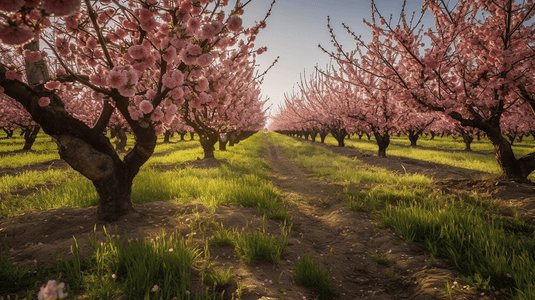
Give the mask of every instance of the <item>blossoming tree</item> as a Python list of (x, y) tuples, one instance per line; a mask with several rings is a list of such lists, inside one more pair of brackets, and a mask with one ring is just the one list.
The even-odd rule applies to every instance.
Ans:
[[(506, 177), (523, 182), (535, 168), (535, 152), (516, 159), (508, 139), (504, 137), (500, 122), (504, 113), (519, 102), (525, 102), (533, 108), (535, 88), (533, 74), (535, 58), (533, 48), (535, 24), (532, 20), (535, 10), (535, 2), (527, 1), (518, 4), (513, 0), (459, 0), (454, 3), (436, 0), (426, 0), (422, 9), (432, 13), (435, 19), (435, 26), (424, 31), (420, 18), (408, 18), (403, 10), (397, 24), (391, 19), (386, 19), (372, 2), (372, 20), (366, 23), (372, 30), (372, 40), (367, 42), (346, 27), (347, 31), (354, 36), (357, 51), (365, 50), (366, 54), (363, 58), (382, 62), (366, 70), (379, 78), (388, 79), (397, 86), (398, 94), (422, 109), (441, 112), (460, 122), (461, 126), (477, 128), (485, 133), (494, 146), (496, 158)], [(335, 43), (334, 56), (338, 53), (349, 53)], [(389, 60), (394, 55), (399, 56), (396, 61)]]
[[(156, 143), (156, 136), (165, 130), (164, 124), (170, 124), (177, 115), (178, 108), (193, 99), (188, 98), (185, 91), (199, 84), (199, 74), (230, 47), (251, 34), (243, 28), (241, 18), (245, 5), (237, 1), (234, 7), (227, 9), (228, 1), (222, 0), (134, 0), (125, 2), (116, 0), (84, 0), (82, 4), (75, 0), (14, 0), (0, 2), (0, 10), (4, 11), (0, 25), (0, 38), (3, 44), (23, 44), (34, 38), (39, 38), (53, 58), (52, 63), (58, 66), (55, 74), (50, 74), (50, 80), (41, 73), (45, 71), (25, 68), (28, 78), (38, 77), (36, 86), (30, 85), (16, 76), (23, 66), (14, 65), (0, 57), (0, 91), (20, 103), (40, 126), (56, 141), (60, 155), (69, 165), (92, 181), (99, 196), (98, 219), (113, 220), (134, 211), (130, 198), (132, 182), (142, 165), (152, 156)], [(125, 120), (136, 139), (134, 146), (122, 160), (104, 133), (114, 112), (118, 112)], [(67, 111), (65, 97), (73, 97), (73, 90), (90, 92), (93, 105), (85, 110), (95, 110), (97, 118), (94, 123), (86, 123)], [(49, 19), (50, 15), (69, 17)]]

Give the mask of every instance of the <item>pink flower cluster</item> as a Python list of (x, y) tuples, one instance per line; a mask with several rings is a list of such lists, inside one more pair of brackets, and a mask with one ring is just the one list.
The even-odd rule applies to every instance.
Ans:
[(136, 90), (136, 85), (138, 82), (140, 77), (140, 73), (136, 70), (132, 68), (128, 68), (123, 66), (117, 66), (111, 70), (108, 76), (107, 81), (108, 85), (113, 88), (117, 89), (122, 96), (129, 97), (134, 97)]
[(46, 285), (44, 285), (40, 288), (40, 292), (38, 294), (38, 300), (48, 300), (63, 299), (67, 297), (67, 293), (64, 292), (65, 285), (63, 282), (58, 284), (57, 285), (55, 280), (49, 280)]

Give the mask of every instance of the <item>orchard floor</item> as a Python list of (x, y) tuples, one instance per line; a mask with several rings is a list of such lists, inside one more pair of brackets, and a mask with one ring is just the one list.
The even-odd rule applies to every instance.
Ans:
[[(287, 253), (283, 256), (280, 265), (265, 263), (246, 264), (235, 257), (231, 248), (216, 248), (211, 250), (212, 257), (223, 267), (233, 267), (235, 280), (245, 287), (242, 300), (271, 299), (314, 299), (314, 293), (309, 289), (296, 285), (292, 279), (292, 265), (304, 253), (310, 253), (325, 268), (331, 269), (339, 299), (449, 299), (444, 295), (445, 283), (460, 282), (455, 288), (454, 299), (506, 299), (494, 293), (481, 294), (469, 289), (463, 289), (458, 272), (447, 260), (435, 259), (435, 264), (429, 264), (430, 256), (426, 250), (416, 244), (406, 244), (401, 237), (390, 230), (377, 227), (372, 216), (364, 213), (350, 211), (346, 208), (343, 193), (343, 187), (311, 179), (306, 170), (290, 161), (276, 145), (268, 144), (263, 154), (271, 166), (271, 180), (288, 201), (295, 204), (288, 206), (293, 222)], [(70, 255), (70, 248), (75, 236), (84, 254), (88, 251), (87, 239), (95, 234), (103, 239), (103, 225), (110, 234), (137, 239), (159, 233), (163, 228), (168, 232), (177, 231), (199, 243), (211, 232), (194, 229), (209, 228), (208, 224), (221, 223), (227, 228), (238, 227), (261, 228), (263, 221), (254, 208), (235, 207), (219, 207), (213, 214), (198, 204), (179, 205), (163, 202), (154, 202), (135, 206), (138, 212), (111, 224), (96, 222), (96, 207), (82, 209), (64, 208), (36, 213), (32, 213), (9, 219), (0, 219), (0, 243), (7, 244), (17, 265), (50, 266), (57, 260)], [(504, 212), (511, 206), (518, 208), (526, 218), (533, 218), (533, 186), (480, 179), (483, 174), (439, 166), (425, 162), (392, 157), (386, 158), (363, 156), (355, 149), (326, 146), (338, 154), (356, 157), (369, 164), (403, 172), (416, 172), (431, 175), (437, 180), (437, 188), (444, 188), (479, 191), (503, 198)], [(267, 232), (280, 235), (280, 223), (276, 221), (267, 221)], [(375, 253), (387, 255), (388, 263), (384, 265), (377, 265), (372, 258)], [(200, 161), (200, 167), (217, 166), (218, 162)], [(227, 288), (230, 294), (236, 287), (235, 283)]]

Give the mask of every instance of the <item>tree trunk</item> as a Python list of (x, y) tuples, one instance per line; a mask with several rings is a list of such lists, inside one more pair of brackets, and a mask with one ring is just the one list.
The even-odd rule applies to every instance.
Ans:
[(99, 204), (97, 212), (100, 220), (108, 221), (113, 221), (122, 216), (127, 215), (135, 211), (132, 205), (131, 198), (131, 191), (133, 180), (135, 176), (134, 174), (130, 174), (121, 166), (122, 162), (114, 162), (113, 172), (108, 176), (100, 180), (92, 181), (99, 196)]
[(225, 136), (224, 138), (220, 138), (219, 141), (219, 150), (222, 151), (226, 151), (226, 145), (228, 141), (227, 137)]
[(435, 132), (433, 131), (430, 132), (431, 136), (430, 140), (434, 140), (435, 136)]
[(310, 134), (307, 130), (306, 132), (305, 130), (304, 135), (305, 140), (309, 140), (309, 136)]
[(229, 146), (233, 146), (237, 143), (238, 137), (237, 133), (234, 131), (233, 131), (228, 134)]
[(203, 135), (199, 134), (200, 138), (200, 142), (204, 152), (204, 159), (213, 158), (214, 158), (215, 144), (218, 142), (219, 138), (219, 134), (205, 135)]
[(513, 180), (523, 182), (527, 180), (527, 176), (535, 169), (535, 153), (529, 154), (519, 159), (516, 158), (509, 142), (502, 134), (499, 126), (495, 126), (485, 131), (495, 150), (495, 156), (502, 170), (507, 177)]
[(31, 150), (32, 147), (36, 139), (37, 135), (41, 128), (39, 125), (35, 125), (37, 126), (29, 126), (25, 129), (24, 136), (25, 143), (23, 147), (23, 150)]
[(311, 132), (311, 140), (314, 142), (316, 142), (316, 138), (318, 134), (318, 132), (314, 130)]
[(471, 147), (471, 143), (472, 143), (474, 138), (468, 133), (464, 131), (461, 131), (461, 133), (463, 138), (464, 144), (465, 142), (465, 147), (464, 151), (472, 151)]
[(194, 135), (195, 133), (194, 132), (190, 132), (190, 140), (194, 140)]
[(345, 145), (345, 138), (347, 135), (347, 131), (344, 129), (346, 128), (332, 128), (330, 132), (337, 141), (339, 147), (344, 147)]
[(386, 150), (390, 143), (390, 137), (388, 133), (385, 133), (382, 135), (378, 133), (374, 133), (375, 138), (379, 149), (378, 150), (378, 156), (381, 157), (386, 157)]
[(121, 127), (117, 127), (116, 129), (115, 127), (115, 138), (116, 136), (115, 147), (116, 151), (121, 152), (126, 152), (127, 136), (125, 129)]
[(2, 129), (6, 134), (6, 139), (12, 138), (14, 133), (14, 130), (9, 129), (2, 127)]
[(187, 132), (181, 132), (179, 133), (180, 137), (180, 140), (183, 141), (185, 140), (185, 136)]
[(416, 147), (417, 145), (417, 141), (419, 138), (419, 134), (420, 133), (409, 130), (408, 133), (408, 137), (410, 141), (410, 146), (412, 147)]
[(170, 143), (170, 140), (172, 133), (170, 130), (166, 130), (164, 134), (164, 141), (162, 142), (166, 143)]
[(320, 141), (321, 143), (325, 143), (325, 139), (328, 134), (328, 132), (322, 131), (318, 134), (320, 134)]
[(367, 136), (368, 141), (371, 140), (371, 135), (367, 133), (364, 134)]
[(358, 134), (359, 140), (362, 140), (362, 138), (364, 134), (365, 133), (360, 133)]

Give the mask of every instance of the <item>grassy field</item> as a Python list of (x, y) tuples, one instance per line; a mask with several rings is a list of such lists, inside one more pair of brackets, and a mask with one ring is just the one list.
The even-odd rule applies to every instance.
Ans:
[[(451, 260), (465, 276), (465, 281), (481, 290), (485, 290), (494, 287), (510, 294), (515, 299), (535, 299), (535, 227), (527, 224), (519, 219), (506, 219), (500, 216), (497, 208), (490, 202), (484, 200), (476, 192), (458, 193), (446, 193), (433, 189), (430, 180), (418, 175), (370, 176), (369, 174), (389, 174), (386, 170), (362, 166), (359, 161), (337, 156), (325, 149), (306, 144), (291, 138), (272, 135), (272, 142), (277, 142), (283, 146), (287, 155), (325, 180), (348, 185), (355, 182), (372, 183), (359, 190), (347, 189), (347, 205), (352, 210), (369, 212), (377, 216), (383, 226), (394, 228), (409, 243), (415, 242), (424, 246), (436, 257), (445, 257)], [(484, 158), (486, 154), (456, 153), (454, 158), (443, 160), (444, 164), (482, 170), (491, 170), (492, 162), (481, 159), (479, 163), (469, 163), (474, 155)], [(400, 141), (396, 140), (389, 154), (433, 161), (436, 150), (406, 148), (399, 145)], [(351, 146), (372, 151), (375, 145), (367, 141), (352, 140), (345, 142)], [(438, 141), (428, 141), (428, 145), (437, 148)], [(327, 139), (327, 143), (337, 145), (333, 139)], [(481, 151), (490, 151), (488, 149), (481, 145)]]
[[(66, 282), (67, 293), (86, 299), (222, 299), (220, 288), (235, 280), (230, 268), (214, 264), (210, 253), (222, 247), (232, 247), (234, 256), (249, 264), (264, 260), (276, 266), (286, 251), (292, 220), (285, 199), (269, 179), (270, 165), (261, 155), (266, 140), (282, 148), (287, 156), (323, 181), (344, 185), (348, 210), (370, 213), (384, 227), (394, 228), (409, 243), (417, 243), (426, 247), (432, 256), (446, 258), (453, 262), (464, 276), (463, 281), (481, 291), (496, 289), (514, 299), (535, 299), (535, 228), (518, 218), (503, 218), (494, 204), (474, 192), (443, 192), (435, 188), (433, 180), (423, 175), (413, 174), (396, 174), (384, 169), (368, 167), (357, 159), (339, 156), (326, 149), (273, 133), (259, 133), (224, 152), (217, 151), (216, 156), (221, 163), (211, 168), (199, 168), (192, 162), (203, 155), (198, 141), (176, 141), (165, 145), (160, 139), (154, 155), (142, 168), (133, 183), (132, 201), (137, 204), (161, 201), (178, 204), (199, 203), (212, 211), (223, 205), (251, 207), (264, 219), (280, 222), (281, 232), (276, 235), (254, 229), (243, 231), (216, 225), (200, 244), (175, 232), (169, 232), (139, 241), (125, 241), (107, 232), (105, 242), (92, 241), (90, 254), (82, 259), (76, 240), (73, 241), (72, 258), (62, 260), (52, 267), (40, 269), (14, 267), (7, 247), (2, 249), (0, 259), (0, 299), (8, 299), (7, 295), (31, 298), (45, 278)], [(91, 182), (70, 169), (31, 170), (30, 166), (58, 159), (54, 143), (46, 136), (40, 135), (32, 152), (15, 152), (23, 146), (20, 139), (0, 140), (0, 169), (26, 167), (22, 171), (0, 177), (0, 219), (62, 207), (82, 208), (96, 205), (99, 200)], [(498, 174), (490, 143), (473, 142), (474, 153), (461, 152), (464, 146), (452, 138), (420, 139), (418, 148), (406, 147), (408, 140), (395, 137), (387, 151), (388, 155), (408, 157)], [(292, 272), (296, 284), (318, 288), (319, 299), (331, 299), (336, 293), (329, 271), (321, 268), (312, 257), (305, 254), (293, 266)], [(375, 142), (352, 139), (346, 141), (347, 146), (376, 153)], [(192, 282), (192, 272), (199, 275), (207, 289), (198, 292)], [(533, 143), (527, 141), (516, 148), (519, 153), (529, 150)], [(241, 299), (239, 286), (232, 299)], [(334, 144), (334, 139), (328, 138), (325, 143)], [(31, 192), (19, 194), (20, 189)]]

